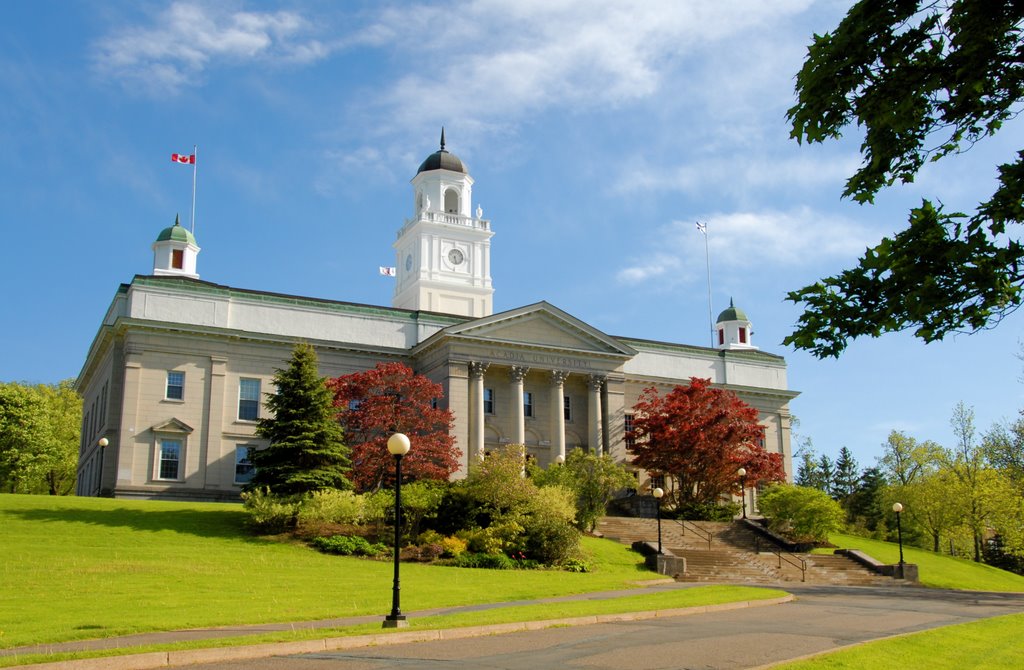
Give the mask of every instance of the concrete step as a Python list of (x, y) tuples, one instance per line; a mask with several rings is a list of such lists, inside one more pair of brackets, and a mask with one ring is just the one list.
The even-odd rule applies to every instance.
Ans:
[[(686, 574), (677, 576), (678, 581), (719, 581), (757, 583), (801, 582), (843, 585), (892, 585), (892, 579), (878, 575), (845, 556), (801, 554), (787, 557), (796, 563), (802, 559), (808, 567), (805, 571), (768, 551), (758, 552), (756, 538), (750, 530), (736, 523), (720, 522), (688, 522), (684, 527), (674, 520), (663, 520), (661, 526), (662, 545), (674, 554), (685, 558), (687, 566)], [(598, 520), (597, 531), (603, 536), (630, 545), (636, 541), (657, 542), (658, 532), (656, 519), (608, 516)], [(705, 534), (710, 533), (712, 537), (710, 549)], [(699, 528), (703, 533), (694, 532), (693, 527)]]

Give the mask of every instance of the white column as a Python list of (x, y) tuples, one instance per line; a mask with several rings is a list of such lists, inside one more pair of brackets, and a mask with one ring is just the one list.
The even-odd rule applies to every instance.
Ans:
[(512, 366), (509, 373), (511, 384), (511, 394), (510, 406), (513, 423), (513, 443), (521, 445), (525, 444), (524, 388), (523, 379), (530, 368), (522, 366)]
[(597, 455), (603, 455), (602, 437), (601, 396), (601, 389), (605, 378), (598, 375), (591, 375), (588, 380), (588, 441), (590, 450)]
[(471, 465), (483, 459), (485, 451), (485, 434), (484, 425), (485, 421), (484, 402), (484, 376), (489, 364), (478, 362), (471, 362), (469, 366), (470, 376), (470, 417), (469, 464)]
[(551, 436), (552, 452), (556, 463), (564, 462), (566, 454), (565, 449), (564, 387), (564, 382), (568, 375), (566, 371), (554, 370), (550, 372), (551, 389), (550, 387)]

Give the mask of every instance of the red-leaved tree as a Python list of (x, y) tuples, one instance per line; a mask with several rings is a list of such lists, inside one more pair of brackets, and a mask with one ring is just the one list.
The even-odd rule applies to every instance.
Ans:
[(662, 397), (655, 388), (645, 388), (634, 408), (633, 428), (629, 435), (634, 464), (650, 472), (674, 478), (677, 503), (681, 505), (714, 503), (724, 494), (740, 494), (737, 472), (740, 467), (746, 468), (746, 486), (754, 486), (760, 481), (783, 481), (785, 477), (781, 454), (767, 452), (760, 444), (762, 429), (757, 421), (758, 412), (729, 391), (712, 387), (709, 379), (691, 378), (689, 386), (677, 386)]
[(446, 480), (459, 468), (460, 453), (450, 433), (453, 419), (450, 410), (433, 408), (433, 401), (443, 395), (442, 387), (399, 363), (378, 363), (374, 369), (341, 376), (328, 380), (327, 385), (334, 394), (334, 403), (345, 434), (345, 441), (351, 450), (351, 479), (357, 492), (374, 491), (394, 484), (394, 458), (387, 450), (387, 439), (394, 432), (404, 432), (411, 440), (411, 449), (402, 462), (403, 478), (405, 482), (425, 479)]

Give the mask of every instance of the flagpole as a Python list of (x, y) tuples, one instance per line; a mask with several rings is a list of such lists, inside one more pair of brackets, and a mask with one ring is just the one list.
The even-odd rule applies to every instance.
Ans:
[(196, 191), (196, 183), (198, 159), (197, 153), (197, 145), (194, 145), (193, 155), (195, 159), (193, 163), (193, 181), (192, 202), (191, 225), (191, 231), (194, 236), (195, 224), (195, 213)]
[(708, 299), (709, 328), (711, 343), (711, 347), (715, 348), (715, 331), (713, 317), (712, 301), (711, 278), (710, 261), (708, 237), (707, 224), (701, 224), (698, 220), (697, 225), (698, 230), (703, 234), (705, 241), (706, 262), (707, 274)]

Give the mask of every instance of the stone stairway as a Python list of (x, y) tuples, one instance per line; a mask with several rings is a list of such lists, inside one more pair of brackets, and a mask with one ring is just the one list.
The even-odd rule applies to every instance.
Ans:
[[(674, 577), (679, 581), (702, 582), (769, 583), (800, 582), (803, 578), (808, 583), (843, 585), (894, 585), (894, 580), (877, 574), (844, 556), (835, 555), (801, 554), (789, 556), (792, 561), (804, 560), (808, 566), (804, 578), (801, 569), (771, 552), (767, 543), (763, 542), (758, 553), (755, 534), (738, 524), (722, 522), (688, 522), (685, 527), (675, 520), (662, 520), (662, 547), (686, 559), (686, 573)], [(597, 531), (605, 537), (630, 545), (636, 541), (657, 542), (657, 519), (605, 516), (598, 522)], [(712, 536), (710, 549), (705, 535), (692, 530), (693, 525)]]

